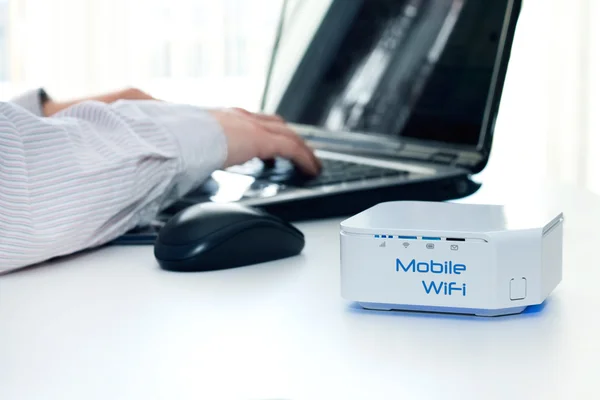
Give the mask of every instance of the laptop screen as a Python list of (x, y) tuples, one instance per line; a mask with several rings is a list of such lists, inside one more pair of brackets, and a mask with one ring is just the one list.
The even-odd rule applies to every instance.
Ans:
[(276, 112), (291, 122), (321, 126), (328, 129), (378, 133), (422, 140), (470, 146), (476, 146), (481, 138), (498, 56), (498, 48), (510, 0), (289, 0), (266, 99), (266, 111)]

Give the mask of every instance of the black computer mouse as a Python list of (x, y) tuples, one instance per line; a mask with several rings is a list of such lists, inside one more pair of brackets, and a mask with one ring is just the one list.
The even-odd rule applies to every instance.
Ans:
[(264, 211), (235, 203), (202, 203), (184, 209), (170, 219), (161, 229), (155, 242), (154, 253), (161, 268), (172, 271), (185, 272), (211, 271), (244, 266), (285, 258), (297, 255), (304, 249), (305, 241), (303, 233), (289, 223)]

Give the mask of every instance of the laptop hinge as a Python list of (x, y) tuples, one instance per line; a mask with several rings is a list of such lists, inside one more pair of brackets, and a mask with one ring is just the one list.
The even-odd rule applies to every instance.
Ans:
[(458, 157), (458, 155), (454, 153), (442, 152), (436, 152), (430, 157), (430, 161), (434, 163), (438, 163), (446, 165), (455, 165), (457, 161)]

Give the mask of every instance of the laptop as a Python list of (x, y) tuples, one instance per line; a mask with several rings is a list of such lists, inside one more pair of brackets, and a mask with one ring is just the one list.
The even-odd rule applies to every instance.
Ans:
[(158, 226), (185, 207), (204, 202), (236, 202), (261, 208), (290, 221), (324, 218), (354, 214), (380, 202), (392, 200), (417, 200), (442, 201), (460, 198), (472, 194), (480, 187), (471, 177), (485, 168), (491, 150), (494, 128), (521, 3), (516, 0), (286, 0), (283, 9), (262, 102), (264, 112), (279, 114), (312, 146), (323, 163), (323, 173), (312, 180), (299, 174), (291, 163), (282, 159), (266, 162), (259, 160), (215, 172), (202, 186), (165, 211), (156, 222)]

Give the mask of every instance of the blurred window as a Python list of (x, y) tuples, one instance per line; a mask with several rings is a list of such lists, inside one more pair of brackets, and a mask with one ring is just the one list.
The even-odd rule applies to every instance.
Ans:
[(62, 97), (79, 96), (131, 85), (136, 86), (166, 100), (202, 105), (239, 105), (254, 109), (259, 105), (282, 0), (0, 0), (0, 77), (2, 98), (37, 85), (45, 85), (51, 94)]

